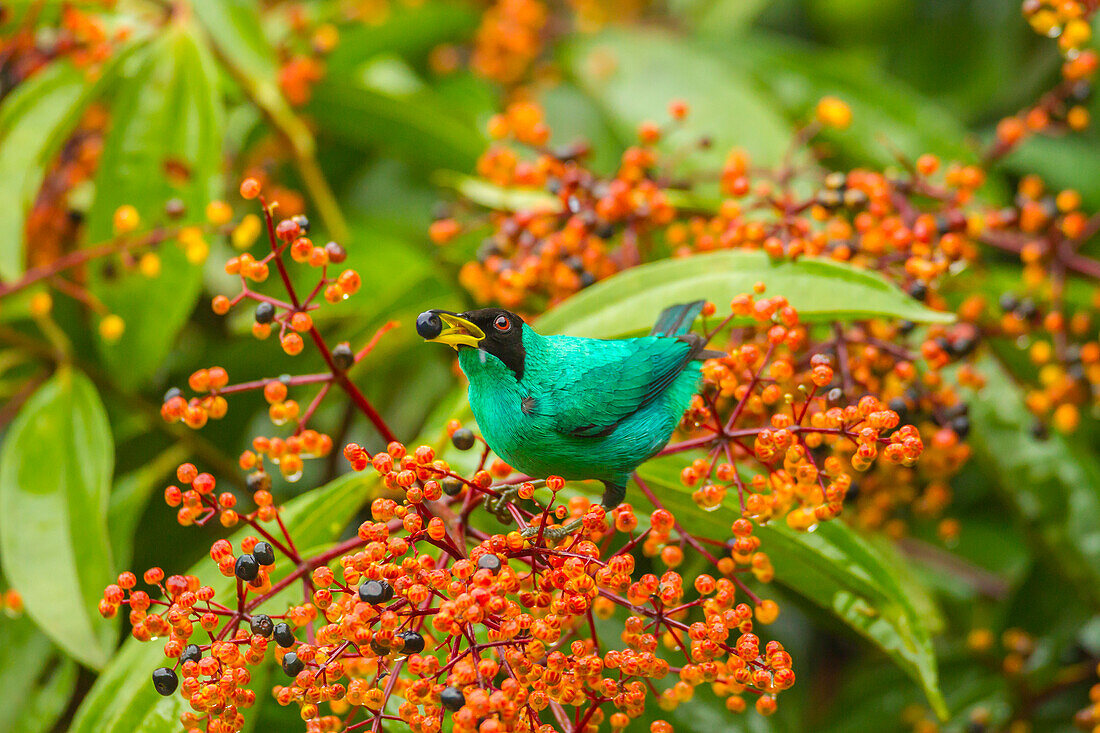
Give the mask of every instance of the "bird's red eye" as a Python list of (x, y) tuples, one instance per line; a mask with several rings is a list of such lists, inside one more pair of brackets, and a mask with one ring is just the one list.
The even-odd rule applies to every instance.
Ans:
[(494, 321), (494, 327), (498, 330), (503, 332), (509, 330), (511, 323), (509, 318), (504, 315), (499, 315)]

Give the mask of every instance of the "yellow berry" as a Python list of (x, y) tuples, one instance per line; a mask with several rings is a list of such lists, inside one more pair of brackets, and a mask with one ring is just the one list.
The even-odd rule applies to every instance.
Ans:
[(832, 96), (825, 96), (818, 102), (815, 113), (819, 122), (828, 127), (844, 130), (851, 124), (852, 114), (850, 107), (844, 101)]
[(212, 224), (216, 226), (220, 226), (229, 222), (232, 218), (232, 209), (226, 202), (219, 200), (209, 202), (205, 209), (205, 218)]
[(158, 255), (149, 251), (140, 257), (138, 264), (138, 268), (142, 275), (148, 278), (154, 278), (158, 277), (161, 271), (161, 261)]
[(125, 329), (125, 323), (123, 319), (116, 314), (109, 314), (102, 319), (99, 324), (99, 333), (104, 340), (111, 342), (117, 341), (122, 335)]
[(29, 304), (30, 312), (33, 317), (42, 317), (47, 315), (52, 309), (52, 296), (47, 292), (43, 291), (34, 294), (31, 298)]

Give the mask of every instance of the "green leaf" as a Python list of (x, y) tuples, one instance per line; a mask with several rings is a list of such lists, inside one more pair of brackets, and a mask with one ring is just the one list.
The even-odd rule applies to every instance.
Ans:
[(387, 153), (431, 169), (439, 168), (470, 169), (485, 146), (485, 139), (471, 121), (451, 111), (431, 88), (425, 88), (404, 95), (369, 87), (362, 81), (346, 77), (326, 77), (314, 90), (308, 109), (321, 131), (362, 151), (380, 148)]
[[(95, 180), (95, 196), (88, 218), (88, 239), (94, 243), (112, 238), (114, 211), (123, 204), (135, 205), (146, 227), (162, 220), (165, 202), (176, 196), (186, 204), (188, 220), (201, 221), (206, 203), (218, 192), (223, 115), (214, 62), (202, 41), (182, 25), (174, 25), (126, 68), (126, 78), (112, 109), (112, 123)], [(147, 278), (132, 270), (109, 278), (102, 267), (91, 267), (90, 289), (112, 310), (123, 318), (126, 327), (121, 339), (112, 344), (97, 337), (97, 344), (109, 369), (123, 371), (131, 382), (145, 382), (162, 363), (199, 294), (202, 268), (189, 264), (180, 248), (173, 244), (161, 247), (162, 269), (158, 277)]]
[(93, 385), (83, 374), (63, 366), (22, 408), (0, 451), (0, 555), (5, 575), (22, 596), (28, 616), (66, 652), (88, 666), (99, 668), (106, 663), (116, 627), (103, 622), (96, 609), (104, 587), (113, 577), (106, 518), (114, 449), (105, 410)]
[(775, 261), (760, 251), (720, 251), (686, 258), (662, 260), (623, 271), (578, 293), (540, 318), (537, 324), (542, 332), (610, 338), (648, 331), (662, 307), (704, 298), (715, 303), (722, 314), (734, 296), (752, 291), (755, 282), (766, 283), (768, 296), (785, 295), (804, 323), (858, 320), (879, 317), (896, 318), (925, 323), (951, 322), (951, 314), (930, 310), (875, 273), (830, 260), (803, 258), (796, 261)]
[[(723, 154), (736, 145), (745, 149), (761, 164), (778, 163), (789, 144), (791, 132), (786, 122), (743, 74), (720, 58), (699, 49), (697, 43), (658, 30), (636, 28), (611, 30), (567, 44), (563, 64), (571, 78), (600, 105), (623, 139), (635, 140), (638, 125), (647, 120), (666, 122), (668, 103), (679, 98), (688, 102), (691, 111), (685, 123), (666, 137), (663, 144), (668, 150), (690, 150), (681, 167), (686, 170), (714, 167), (715, 149)], [(711, 138), (712, 151), (699, 150), (698, 141), (703, 136)]]
[[(844, 625), (874, 645), (921, 685), (929, 702), (940, 716), (946, 718), (947, 712), (938, 684), (936, 658), (926, 622), (909, 598), (905, 587), (917, 582), (913, 577), (901, 580), (902, 567), (893, 565), (846, 524), (839, 520), (822, 523), (811, 532), (796, 532), (780, 521), (759, 526), (755, 531), (776, 570), (776, 582), (837, 618)], [(736, 497), (728, 497), (726, 505), (735, 513), (704, 511), (696, 505), (678, 477), (682, 461), (658, 460), (643, 465), (638, 472), (672, 512), (695, 533), (715, 539), (728, 539), (732, 518), (738, 516)]]
[(851, 127), (841, 132), (827, 132), (826, 136), (832, 145), (855, 160), (881, 165), (894, 165), (893, 147), (914, 159), (922, 153), (935, 153), (949, 159), (968, 161), (975, 157), (974, 150), (965, 144), (969, 133), (962, 124), (933, 100), (924, 98), (915, 90), (883, 73), (880, 67), (852, 54), (844, 54), (776, 40), (758, 34), (740, 40), (736, 45), (720, 44), (714, 49), (771, 92), (789, 117), (803, 122), (813, 118), (815, 104), (825, 95), (841, 97), (851, 108), (853, 113)]
[(146, 464), (117, 479), (111, 493), (107, 518), (114, 561), (119, 568), (129, 565), (132, 554), (135, 531), (149, 497), (165, 478), (171, 474), (178, 465), (186, 460), (189, 449), (182, 443), (177, 443)]
[(40, 189), (47, 167), (71, 132), (88, 104), (113, 80), (117, 63), (107, 63), (97, 81), (89, 83), (84, 72), (63, 60), (54, 63), (15, 88), (0, 107), (0, 199), (6, 203), (0, 208), (0, 278), (10, 280), (18, 278), (24, 270), (24, 229), (26, 216)]
[(561, 201), (555, 196), (541, 189), (514, 187), (502, 187), (480, 178), (449, 171), (439, 171), (432, 177), (438, 185), (452, 189), (467, 200), (490, 209), (512, 212), (517, 211), (542, 211), (554, 213), (561, 210)]
[(1061, 571), (1096, 607), (1100, 607), (1100, 464), (1094, 450), (1084, 449), (1056, 432), (1044, 440), (1036, 439), (1030, 431), (1035, 419), (1025, 405), (1021, 391), (1001, 365), (991, 359), (984, 359), (978, 366), (986, 381), (979, 398), (971, 401), (970, 415), (972, 428), (970, 442), (977, 459), (995, 479), (1001, 494), (1023, 520), (1031, 537)]
[[(176, 733), (180, 726), (178, 715), (188, 708), (180, 694), (165, 698), (156, 693), (150, 680), (152, 670), (164, 664), (162, 643), (140, 643), (132, 638), (127, 640), (99, 677), (76, 713), (70, 733)], [(298, 547), (303, 550), (332, 541), (348, 523), (362, 504), (370, 499), (375, 482), (373, 476), (355, 473), (346, 475), (290, 501), (282, 508), (282, 517)], [(186, 572), (198, 576), (213, 587), (218, 595), (232, 592), (234, 580), (222, 577), (209, 559), (204, 559)], [(230, 539), (237, 547), (243, 537), (255, 531), (246, 526)], [(286, 569), (287, 558), (280, 558), (280, 573)], [(266, 694), (263, 689), (257, 689), (258, 698)]]
[(65, 657), (27, 617), (0, 620), (0, 730), (28, 733), (44, 733), (53, 729), (57, 720), (64, 711), (75, 688), (78, 666), (73, 660)]

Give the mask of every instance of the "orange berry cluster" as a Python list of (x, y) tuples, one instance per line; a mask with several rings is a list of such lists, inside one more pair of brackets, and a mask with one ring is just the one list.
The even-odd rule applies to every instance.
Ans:
[(496, 0), (483, 14), (476, 33), (470, 67), (479, 75), (506, 84), (514, 84), (522, 79), (543, 49), (543, 32), (548, 20), (548, 11), (546, 5), (538, 0)]
[[(376, 455), (352, 442), (342, 452), (354, 470), (376, 472), (384, 489), (354, 536), (311, 558), (300, 557), (284, 523), (266, 532), (279, 517), (262, 461), (277, 458), (281, 469), (301, 451), (322, 451), (332, 440), (307, 429), (285, 439), (258, 438), (241, 459), (257, 509), (238, 514), (233, 493), (217, 494), (213, 476), (185, 463), (164, 495), (182, 523), (203, 525), (217, 513), (226, 527), (243, 521), (255, 530), (235, 556), (233, 543), (218, 539), (210, 549), (221, 576), (238, 578), (234, 597), (219, 599), (195, 577), (171, 579), (161, 590), (168, 600), (151, 600), (129, 575), (106, 589), (100, 611), (109, 618), (128, 603), (139, 640), (169, 635), (164, 651), (174, 666), (156, 669), (152, 684), (164, 695), (181, 689), (191, 705), (183, 724), (208, 731), (238, 731), (243, 707), (254, 699), (248, 669), (272, 654), (290, 680), (271, 690), (279, 704), (296, 706), (310, 731), (364, 728), (381, 721), (400, 721), (414, 731), (550, 731), (562, 715), (580, 721), (575, 730), (624, 729), (654, 704), (667, 711), (691, 699), (701, 685), (709, 685), (732, 711), (776, 712), (778, 695), (796, 682), (791, 658), (778, 641), (762, 641), (758, 628), (776, 621), (780, 606), (750, 589), (746, 582), (769, 583), (776, 572), (754, 527), (780, 518), (799, 531), (839, 515), (856, 471), (866, 475), (878, 463), (909, 472), (925, 448), (920, 433), (874, 396), (846, 397), (855, 390), (838, 388), (831, 357), (807, 351), (812, 343), (795, 310), (781, 297), (762, 298), (763, 286), (732, 301), (729, 316), (706, 335), (713, 340), (738, 318), (740, 333), (724, 357), (705, 363), (706, 389), (685, 416), (682, 436), (662, 452), (669, 456), (694, 451), (701, 456), (682, 467), (681, 479), (700, 508), (736, 507), (727, 535), (696, 534), (638, 478), (639, 500), (608, 511), (582, 496), (567, 494), (564, 479), (546, 477), (547, 502), (536, 485), (484, 450), (475, 468), (459, 473), (437, 448), (392, 442)], [(290, 380), (321, 381), (325, 374), (252, 383), (285, 414)], [(189, 385), (196, 390), (234, 390), (217, 367), (195, 372)], [(299, 580), (309, 589), (306, 601), (267, 611), (278, 591)], [(445, 429), (456, 451), (466, 451), (485, 442), (453, 420)], [(618, 642), (596, 638), (593, 619), (614, 619), (625, 610)], [(689, 551), (709, 562), (707, 571), (688, 579), (677, 572)], [(506, 532), (484, 532), (477, 520), (488, 513), (517, 526)], [(665, 567), (661, 572), (637, 574), (638, 557), (652, 558)], [(547, 531), (572, 519), (580, 520), (576, 534), (560, 536)], [(196, 624), (210, 633), (210, 644), (190, 643)], [(285, 554), (293, 563), (277, 573), (275, 552)], [(758, 469), (744, 480), (741, 468)]]
[(1090, 124), (1090, 115), (1087, 106), (1093, 92), (1093, 83), (1100, 61), (1096, 50), (1086, 47), (1092, 39), (1090, 20), (1100, 6), (1093, 0), (1024, 0), (1022, 7), (1023, 14), (1035, 32), (1046, 38), (1055, 38), (1064, 59), (1061, 70), (1062, 81), (1057, 87), (1041, 97), (1038, 103), (1012, 116), (1003, 118), (997, 125), (990, 157), (997, 158), (1009, 153), (1030, 135), (1043, 132), (1056, 133), (1066, 130), (1081, 131)]

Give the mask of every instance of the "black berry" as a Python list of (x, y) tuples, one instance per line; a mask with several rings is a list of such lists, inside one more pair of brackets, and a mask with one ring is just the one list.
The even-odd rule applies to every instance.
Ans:
[(154, 670), (152, 674), (152, 678), (155, 689), (160, 695), (169, 696), (175, 692), (178, 686), (178, 678), (176, 674), (172, 669), (166, 667), (162, 667)]
[(433, 339), (439, 336), (443, 327), (442, 322), (438, 314), (432, 311), (425, 311), (418, 316), (416, 322), (416, 330), (418, 335), (427, 340)]
[(266, 638), (271, 636), (275, 627), (271, 618), (265, 614), (257, 614), (252, 616), (250, 623), (250, 629), (252, 633)]
[(422, 652), (425, 648), (425, 641), (422, 635), (415, 631), (409, 630), (396, 635), (402, 640), (402, 652), (406, 654), (414, 654)]
[(290, 652), (283, 656), (282, 665), (283, 670), (289, 677), (294, 677), (303, 670), (305, 666), (303, 661), (298, 658), (297, 653)]
[(389, 601), (393, 596), (393, 588), (386, 580), (368, 580), (360, 585), (358, 589), (358, 595), (362, 601), (373, 604), (377, 604)]
[(441, 704), (450, 711), (457, 711), (465, 705), (465, 698), (461, 690), (455, 687), (446, 687), (441, 693)]
[(334, 364), (341, 370), (346, 370), (354, 364), (354, 356), (349, 343), (344, 342), (337, 345), (332, 351), (332, 356)]
[(256, 306), (254, 317), (256, 322), (262, 324), (267, 324), (273, 322), (275, 315), (275, 307), (270, 303), (265, 301)]
[(236, 577), (246, 582), (250, 582), (258, 577), (260, 568), (256, 558), (249, 554), (245, 554), (237, 558), (234, 570)]
[(500, 571), (502, 564), (500, 558), (494, 554), (485, 554), (478, 559), (477, 564), (480, 569), (486, 569), (490, 571), (495, 575)]
[(451, 477), (446, 477), (442, 482), (442, 489), (443, 493), (449, 496), (455, 496), (462, 491), (464, 484), (458, 479)]
[(183, 395), (179, 387), (171, 387), (165, 394), (163, 398), (163, 402), (167, 402), (175, 397)]
[(190, 644), (184, 648), (184, 649), (180, 656), (181, 663), (191, 661), (197, 662), (203, 657), (200, 648), (194, 644)]
[(255, 546), (252, 553), (253, 556), (259, 564), (267, 566), (275, 563), (275, 554), (271, 545), (265, 541), (260, 541)]
[(473, 447), (475, 441), (475, 437), (472, 431), (466, 428), (460, 428), (454, 432), (451, 438), (453, 444), (457, 449), (465, 451)]
[(285, 621), (275, 625), (273, 631), (273, 638), (280, 647), (288, 648), (294, 645), (296, 641), (295, 637), (289, 625)]

